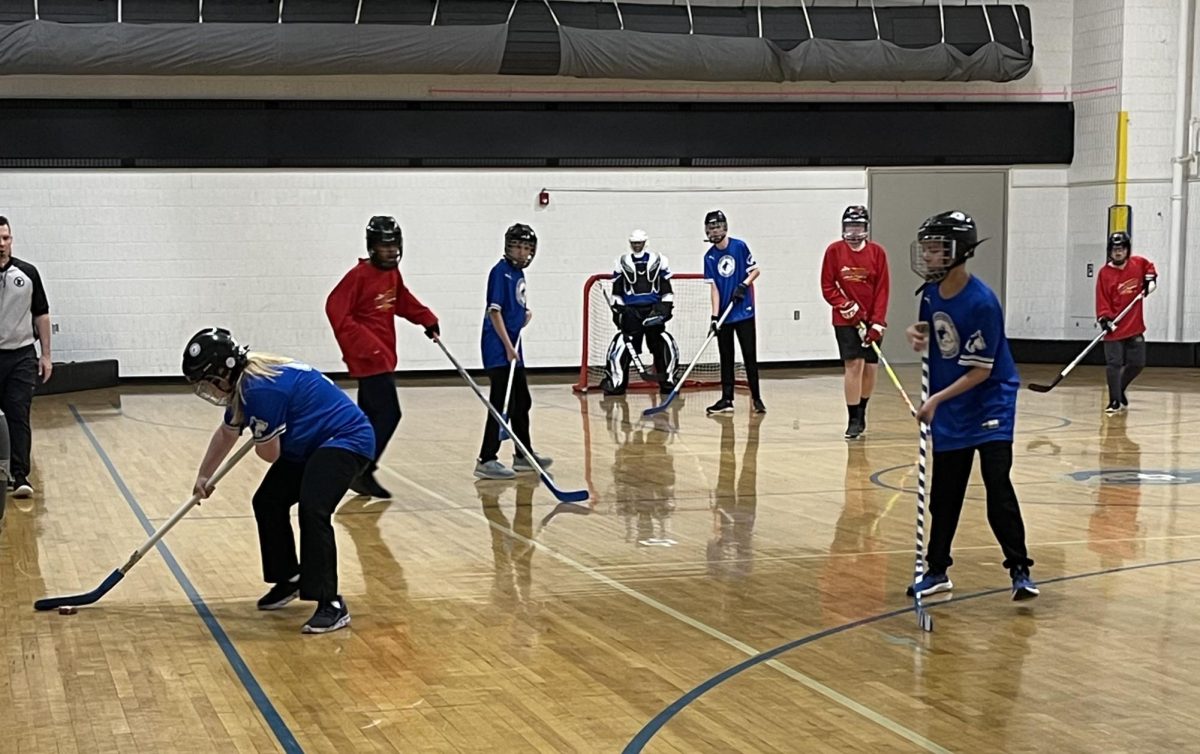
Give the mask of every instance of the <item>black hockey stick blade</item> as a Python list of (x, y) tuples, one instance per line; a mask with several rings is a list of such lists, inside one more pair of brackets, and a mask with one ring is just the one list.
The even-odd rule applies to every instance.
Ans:
[(35, 601), (34, 609), (40, 611), (47, 611), (66, 606), (82, 606), (94, 604), (112, 589), (123, 579), (125, 574), (119, 569), (112, 572), (97, 588), (89, 592), (79, 594), (45, 598)]
[(1034, 383), (1029, 384), (1028, 387), (1032, 391), (1040, 393), (1048, 393), (1061, 381), (1061, 377), (1055, 380), (1049, 385), (1045, 385)]

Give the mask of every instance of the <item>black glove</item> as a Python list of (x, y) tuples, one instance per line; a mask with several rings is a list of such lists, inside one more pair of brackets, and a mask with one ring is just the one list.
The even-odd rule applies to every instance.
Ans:
[(625, 307), (620, 305), (614, 305), (613, 310), (613, 320), (614, 324), (618, 329), (622, 329), (622, 323), (625, 313)]
[(711, 316), (709, 332), (712, 334), (717, 334), (719, 331), (719, 325), (718, 323), (720, 319), (718, 315), (713, 315)]
[(1107, 333), (1111, 333), (1116, 329), (1112, 319), (1108, 317), (1099, 317), (1097, 321), (1100, 325)]
[(735, 289), (732, 295), (732, 300), (735, 302), (739, 302), (744, 299), (748, 290), (747, 286), (743, 283), (740, 283)]
[(424, 329), (425, 336), (432, 340), (439, 337), (440, 337), (440, 328), (439, 323), (435, 322)]
[(672, 319), (673, 315), (673, 304), (669, 302), (660, 302), (654, 306), (654, 313), (663, 318), (664, 323)]

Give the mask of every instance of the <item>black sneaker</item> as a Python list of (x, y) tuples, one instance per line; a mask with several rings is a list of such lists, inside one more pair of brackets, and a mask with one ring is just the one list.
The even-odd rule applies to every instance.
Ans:
[(25, 477), (15, 477), (13, 480), (13, 497), (20, 499), (26, 499), (32, 497), (34, 493), (34, 489)]
[(1124, 406), (1118, 400), (1114, 400), (1109, 403), (1105, 409), (1105, 413), (1109, 415), (1117, 414), (1124, 410)]
[(865, 423), (857, 416), (850, 419), (844, 435), (845, 439), (856, 439), (860, 437), (865, 430)]
[(727, 413), (733, 413), (734, 409), (733, 400), (722, 398), (712, 405), (706, 408), (706, 414)]
[(1123, 393), (1120, 398), (1119, 401), (1123, 408), (1128, 408), (1129, 402), (1127, 396)]
[(262, 610), (276, 610), (285, 606), (299, 596), (299, 577), (295, 576), (290, 580), (276, 584), (262, 597), (257, 602), (257, 609)]
[(316, 612), (304, 625), (302, 629), (302, 633), (312, 633), (317, 634), (331, 632), (342, 628), (350, 624), (351, 618), (344, 600), (340, 595), (333, 600), (319, 603)]
[(371, 472), (364, 472), (351, 483), (350, 490), (360, 495), (364, 495), (377, 498), (391, 498), (391, 493), (380, 485)]
[(753, 413), (758, 414), (764, 414), (767, 412), (764, 402), (759, 398), (755, 398), (757, 399), (753, 399)]

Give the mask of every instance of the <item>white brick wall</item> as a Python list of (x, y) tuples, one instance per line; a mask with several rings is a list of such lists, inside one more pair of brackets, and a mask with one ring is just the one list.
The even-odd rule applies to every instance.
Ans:
[(1019, 338), (1058, 339), (1064, 337), (1065, 302), (1062, 293), (1065, 289), (1067, 269), (1062, 260), (1068, 247), (1066, 219), (1068, 210), (1067, 170), (1063, 169), (1024, 169), (1011, 171), (1008, 205), (1006, 276), (1006, 323), (1008, 337)]
[[(701, 271), (703, 214), (718, 206), (729, 214), (732, 235), (746, 239), (761, 263), (760, 357), (765, 361), (835, 357), (817, 277), (823, 248), (839, 233), (840, 212), (848, 204), (867, 201), (863, 170), (759, 171), (612, 171), (410, 171), (6, 172), (0, 203), (14, 224), (15, 254), (34, 262), (43, 272), (60, 332), (54, 339), (57, 360), (119, 358), (126, 376), (176, 374), (185, 340), (201, 326), (224, 325), (257, 348), (285, 353), (328, 370), (344, 369), (322, 310), (326, 294), (363, 251), (362, 229), (371, 213), (394, 213), (401, 219), (407, 240), (402, 270), (412, 289), (439, 314), (448, 343), (469, 364), (476, 364), (487, 270), (501, 254), (503, 230), (514, 221), (530, 222), (540, 235), (539, 256), (529, 273), (530, 305), (536, 314), (527, 342), (531, 366), (577, 366), (581, 339), (582, 284), (589, 274), (610, 270), (632, 227), (644, 227), (677, 271)], [(446, 368), (447, 364), (417, 328), (400, 323), (401, 369)], [(535, 196), (544, 185), (551, 188), (551, 206), (537, 209)]]

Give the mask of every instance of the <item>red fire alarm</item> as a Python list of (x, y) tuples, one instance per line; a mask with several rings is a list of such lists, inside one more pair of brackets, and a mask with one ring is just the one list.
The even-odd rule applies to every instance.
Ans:
[(544, 187), (539, 193), (538, 197), (538, 201), (539, 205), (543, 207), (547, 206), (550, 202), (550, 196), (548, 191)]

